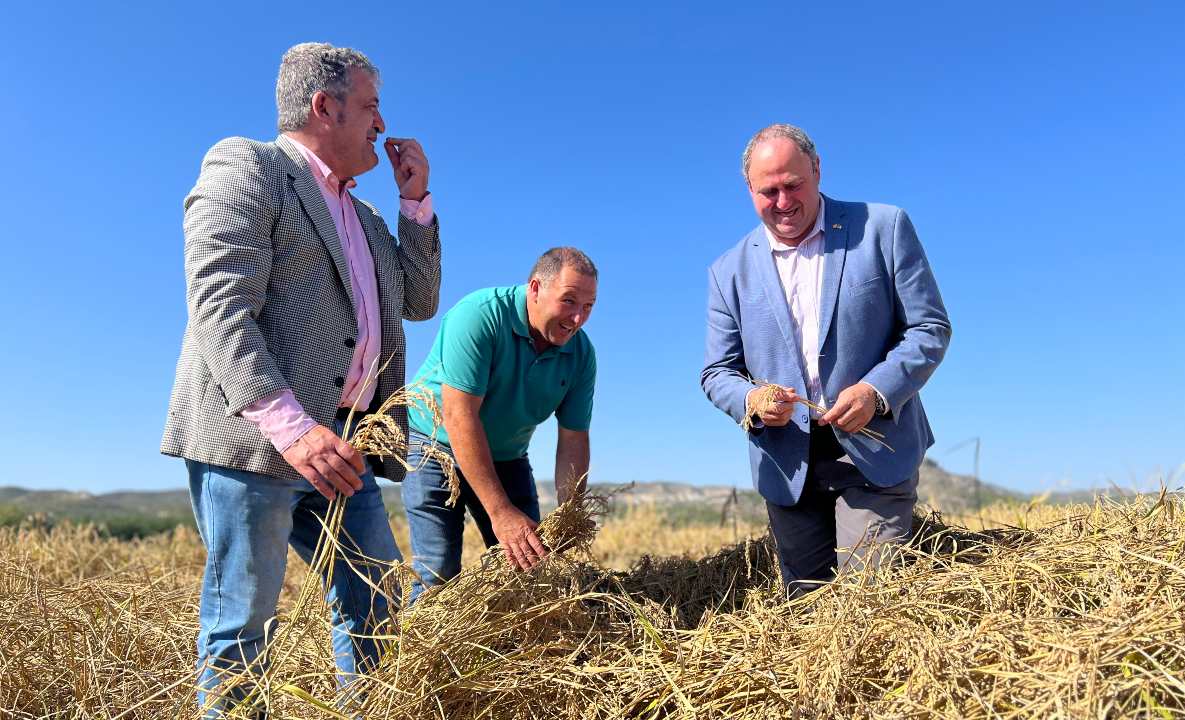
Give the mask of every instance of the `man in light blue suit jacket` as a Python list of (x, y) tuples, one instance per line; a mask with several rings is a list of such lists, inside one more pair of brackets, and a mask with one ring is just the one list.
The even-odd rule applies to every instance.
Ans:
[[(902, 209), (887, 205), (837, 201), (819, 193), (820, 164), (813, 142), (800, 128), (774, 124), (756, 134), (744, 152), (743, 169), (761, 224), (713, 263), (709, 271), (706, 356), (700, 382), (710, 401), (747, 429), (753, 484), (766, 501), (786, 590), (793, 596), (834, 577), (835, 569), (879, 562), (884, 544), (905, 541), (909, 531), (920, 463), (934, 439), (918, 393), (944, 356), (952, 330), (934, 278), (911, 221)], [(754, 392), (762, 382), (779, 385), (772, 396)], [(884, 443), (859, 433), (865, 427), (883, 435)], [(812, 412), (803, 400), (826, 409)]]

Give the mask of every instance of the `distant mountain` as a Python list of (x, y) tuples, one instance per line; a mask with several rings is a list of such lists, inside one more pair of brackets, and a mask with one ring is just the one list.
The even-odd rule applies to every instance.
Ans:
[(103, 526), (108, 533), (120, 537), (135, 537), (170, 529), (180, 524), (194, 525), (188, 492), (183, 490), (140, 492), (135, 491), (94, 494), (83, 491), (40, 491), (8, 486), (0, 487), (0, 525), (12, 525), (22, 523), (53, 525), (60, 521), (83, 522)]
[[(83, 491), (40, 491), (0, 485), (0, 525), (34, 522), (50, 525), (60, 521), (89, 522), (104, 526), (109, 533), (123, 537), (142, 535), (193, 522), (188, 492), (183, 490), (94, 494)], [(742, 517), (762, 517), (765, 505), (746, 477), (738, 477), (738, 488), (728, 486), (702, 485), (665, 481), (628, 484), (593, 484), (591, 489), (598, 494), (611, 495), (611, 506), (617, 511), (636, 505), (653, 504), (663, 510), (672, 521), (712, 521), (735, 509)], [(977, 507), (975, 478), (948, 472), (928, 458), (921, 467), (918, 494), (920, 501), (950, 513), (966, 512)], [(982, 482), (978, 489), (978, 502), (983, 505), (1003, 500), (1027, 502), (1032, 496)], [(402, 513), (400, 486), (382, 482), (382, 492), (390, 514)], [(555, 506), (554, 484), (549, 478), (538, 482), (540, 502), (545, 512)], [(1079, 502), (1088, 500), (1096, 493), (1082, 491), (1052, 495), (1047, 502)]]

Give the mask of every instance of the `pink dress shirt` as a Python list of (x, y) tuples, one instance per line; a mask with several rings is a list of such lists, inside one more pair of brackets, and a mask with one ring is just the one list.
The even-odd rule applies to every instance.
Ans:
[[(373, 258), (349, 191), (357, 184), (352, 177), (341, 181), (315, 153), (289, 136), (288, 140), (296, 146), (305, 158), (329, 210), (348, 265), (358, 331), (339, 407), (356, 407), (363, 411), (370, 406), (375, 390), (374, 375), (378, 368), (378, 360), (381, 350), (381, 330), (377, 283)], [(241, 415), (256, 425), (281, 453), (317, 424), (304, 410), (289, 388), (268, 395), (243, 409)], [(401, 199), (401, 213), (409, 219), (422, 225), (429, 224), (434, 216), (430, 194), (421, 201)]]

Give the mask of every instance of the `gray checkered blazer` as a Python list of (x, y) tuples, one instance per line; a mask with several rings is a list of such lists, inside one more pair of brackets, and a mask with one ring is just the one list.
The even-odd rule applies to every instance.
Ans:
[[(357, 325), (347, 262), (326, 204), (302, 155), (283, 135), (271, 144), (235, 137), (218, 142), (205, 156), (197, 183), (184, 202), (184, 251), (188, 317), (161, 446), (164, 454), (295, 480), (301, 478), (254, 426), (238, 414), (244, 407), (278, 390), (290, 388), (307, 413), (318, 422), (331, 427), (354, 348)], [(440, 253), (437, 222), (427, 229), (399, 215), (397, 243), (374, 207), (354, 198), (354, 204), (375, 261), (382, 327), (381, 362), (395, 355), (377, 382), (376, 400), (384, 399), (405, 383), (405, 341), (401, 320), (426, 320), (437, 311), (440, 281)], [(376, 474), (399, 481), (403, 467), (391, 461), (374, 463)], [(395, 417), (406, 433), (406, 412), (399, 408)]]

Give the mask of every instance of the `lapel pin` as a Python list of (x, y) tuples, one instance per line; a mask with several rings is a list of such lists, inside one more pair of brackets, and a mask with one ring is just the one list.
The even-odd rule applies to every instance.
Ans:
[(832, 229), (836, 229), (838, 230), (842, 229), (843, 225), (836, 223), (832, 225)]

